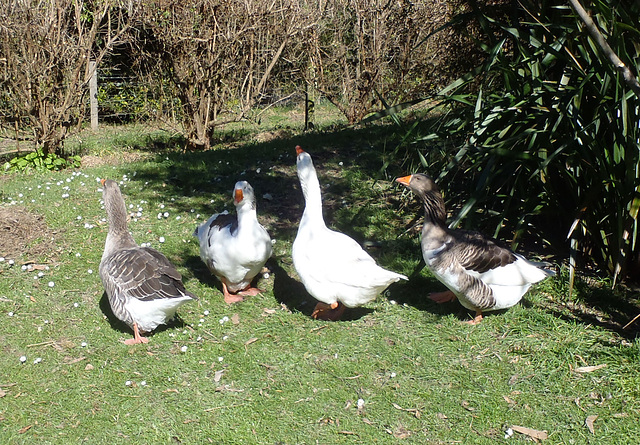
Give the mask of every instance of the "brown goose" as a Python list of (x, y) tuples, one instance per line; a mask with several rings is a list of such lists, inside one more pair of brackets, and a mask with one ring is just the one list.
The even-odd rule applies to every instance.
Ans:
[(465, 308), (475, 311), (475, 318), (468, 323), (475, 324), (482, 321), (482, 312), (509, 308), (517, 304), (532, 284), (554, 274), (553, 272), (542, 268), (507, 248), (500, 246), (495, 240), (476, 232), (448, 229), (445, 223), (446, 215), (444, 201), (438, 188), (432, 178), (424, 174), (415, 174), (395, 179), (414, 192), (423, 203), (425, 214), (421, 243), (423, 256), (427, 266), (436, 278), (447, 287), (449, 291), (431, 294), (430, 298), (439, 303), (458, 299)]
[(198, 299), (185, 289), (180, 274), (163, 254), (151, 248), (138, 246), (129, 232), (127, 226), (127, 216), (125, 203), (117, 183), (112, 180), (102, 180), (103, 198), (109, 226), (104, 251), (99, 268), (99, 273), (114, 315), (132, 328), (134, 333), (134, 338), (125, 340), (125, 344), (147, 343), (148, 339), (139, 334), (153, 331), (158, 325), (163, 324), (173, 318), (178, 307), (188, 301)]
[(354, 240), (345, 234), (331, 230), (325, 224), (322, 213), (321, 187), (310, 155), (297, 146), (297, 172), (305, 200), (305, 207), (292, 248), (292, 257), (295, 269), (308, 292), (319, 301), (311, 317), (328, 320), (338, 320), (346, 307), (357, 307), (370, 301), (391, 284), (407, 277), (378, 266), (373, 258)]

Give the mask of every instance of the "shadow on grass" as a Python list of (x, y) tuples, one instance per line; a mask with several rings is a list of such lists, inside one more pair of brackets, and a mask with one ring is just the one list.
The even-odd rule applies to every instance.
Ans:
[[(640, 304), (637, 291), (634, 298), (632, 290), (622, 291), (618, 289), (613, 290), (603, 285), (593, 284), (588, 284), (582, 281), (576, 281), (576, 290), (580, 298), (573, 301), (553, 299), (542, 304), (543, 308), (557, 317), (566, 321), (592, 325), (616, 333), (627, 340), (635, 340), (640, 334), (640, 318), (632, 322), (633, 318), (640, 313)], [(524, 305), (528, 307), (534, 306), (530, 303), (523, 301)]]
[[(380, 223), (373, 209), (380, 205), (393, 213), (421, 213), (418, 204), (400, 209), (400, 190), (395, 198), (393, 189), (377, 195), (373, 189), (359, 188), (363, 178), (391, 183), (393, 177), (407, 173), (402, 160), (390, 163), (386, 145), (393, 142), (393, 130), (377, 128), (343, 129), (328, 133), (308, 133), (261, 143), (247, 142), (232, 143), (232, 148), (199, 152), (159, 151), (157, 145), (150, 145), (149, 150), (157, 153), (155, 161), (136, 165), (137, 175), (132, 179), (145, 184), (150, 200), (164, 201), (173, 200), (172, 205), (177, 213), (194, 211), (206, 216), (227, 209), (233, 213), (231, 192), (236, 181), (247, 180), (256, 190), (258, 217), (274, 239), (293, 241), (304, 206), (295, 167), (295, 146), (300, 145), (312, 155), (323, 189), (324, 213), (327, 224), (363, 242), (369, 232), (360, 230), (375, 224), (382, 224), (380, 230), (403, 232), (407, 227), (399, 227), (399, 220)], [(640, 331), (640, 320), (625, 330), (624, 325), (640, 312), (640, 306), (632, 297), (632, 292), (620, 292), (620, 297), (612, 298), (609, 291), (586, 285), (582, 291), (583, 308), (568, 309), (567, 305), (544, 306), (559, 317), (577, 322), (595, 325), (616, 332), (626, 338), (635, 338)], [(397, 283), (387, 292), (393, 300), (438, 315), (455, 314), (462, 320), (469, 320), (470, 313), (455, 302), (439, 305), (428, 299), (429, 293), (445, 289), (438, 281), (414, 273), (408, 283)], [(290, 277), (277, 261), (271, 260), (275, 276), (274, 293), (277, 300), (306, 315), (310, 315), (316, 303), (302, 284)], [(218, 289), (220, 285), (197, 257), (189, 256), (186, 264), (200, 281)], [(390, 240), (383, 250), (405, 255), (398, 249), (404, 243)], [(367, 313), (359, 309), (347, 311), (345, 318), (357, 319)], [(343, 212), (347, 206), (354, 212)], [(383, 267), (395, 269), (384, 262)]]

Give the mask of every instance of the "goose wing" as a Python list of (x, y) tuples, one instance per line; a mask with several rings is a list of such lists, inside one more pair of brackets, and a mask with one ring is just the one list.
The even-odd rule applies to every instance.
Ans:
[(182, 298), (186, 296), (197, 299), (194, 295), (184, 289), (181, 275), (163, 254), (151, 248), (136, 247), (117, 251), (106, 260), (103, 268), (104, 274), (108, 276), (114, 288), (121, 294), (143, 301), (161, 299)]

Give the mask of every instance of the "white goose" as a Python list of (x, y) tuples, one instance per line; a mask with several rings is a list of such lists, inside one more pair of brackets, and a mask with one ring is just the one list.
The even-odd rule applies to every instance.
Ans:
[(311, 317), (329, 320), (338, 320), (346, 307), (354, 307), (362, 305), (372, 300), (392, 283), (408, 277), (389, 271), (378, 266), (370, 255), (364, 251), (356, 241), (346, 235), (329, 229), (323, 220), (321, 191), (316, 172), (310, 155), (297, 146), (297, 172), (305, 200), (305, 208), (292, 249), (292, 256), (295, 269), (308, 292), (319, 301)]
[(231, 215), (226, 212), (212, 215), (209, 220), (198, 227), (194, 232), (194, 236), (198, 237), (200, 246), (200, 255), (202, 260), (213, 274), (221, 280), (225, 302), (229, 304), (243, 300), (243, 296), (250, 296), (257, 295), (261, 290), (250, 286), (251, 282), (260, 271), (272, 253), (272, 245), (270, 236), (257, 219), (255, 192), (247, 181), (240, 181), (235, 184), (233, 195), (236, 215)]
[(103, 198), (109, 226), (104, 250), (99, 268), (99, 273), (114, 315), (132, 328), (134, 333), (134, 338), (125, 340), (125, 344), (147, 343), (148, 339), (139, 334), (152, 331), (159, 325), (165, 323), (173, 318), (178, 307), (188, 301), (198, 299), (185, 289), (180, 274), (163, 254), (151, 248), (138, 246), (127, 229), (127, 216), (125, 203), (117, 183), (112, 180), (103, 180)]
[(479, 233), (461, 230), (450, 230), (445, 224), (446, 215), (444, 201), (438, 188), (432, 178), (424, 174), (414, 174), (395, 179), (414, 192), (423, 203), (425, 214), (421, 243), (423, 256), (427, 266), (437, 279), (447, 287), (449, 291), (431, 294), (430, 298), (439, 303), (451, 301), (457, 298), (465, 308), (475, 311), (475, 317), (467, 323), (476, 324), (482, 321), (482, 312), (509, 308), (517, 304), (533, 283), (538, 282), (555, 273), (542, 268), (507, 248), (498, 245), (496, 241)]

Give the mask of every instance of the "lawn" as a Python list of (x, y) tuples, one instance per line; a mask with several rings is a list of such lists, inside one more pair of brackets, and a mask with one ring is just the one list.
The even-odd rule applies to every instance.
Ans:
[[(488, 316), (477, 327), (461, 323), (470, 316), (457, 302), (438, 306), (425, 297), (444, 288), (420, 267), (419, 233), (410, 224), (421, 208), (392, 178), (405, 173), (397, 162), (381, 173), (385, 159), (384, 129), (327, 131), (301, 135), (288, 131), (256, 139), (236, 130), (225, 145), (204, 153), (185, 153), (171, 146), (172, 140), (152, 132), (143, 137), (127, 127), (103, 133), (104, 147), (95, 135), (84, 139), (96, 156), (79, 170), (0, 176), (0, 250), (0, 369), (0, 444), (82, 443), (269, 444), (474, 443), (629, 444), (638, 442), (640, 405), (640, 352), (634, 328), (620, 327), (638, 313), (637, 294), (623, 286), (611, 292), (605, 279), (582, 281), (569, 300), (566, 270), (558, 263), (558, 275), (534, 287), (516, 308)], [(313, 156), (323, 188), (327, 224), (373, 246), (369, 251), (383, 267), (411, 276), (409, 283), (397, 283), (365, 307), (348, 311), (343, 322), (316, 321), (309, 317), (315, 303), (298, 280), (289, 255), (304, 204), (295, 171), (295, 144), (300, 144)], [(151, 334), (149, 344), (125, 346), (130, 330), (112, 317), (97, 271), (107, 230), (98, 179), (119, 180), (131, 217), (129, 227), (138, 243), (148, 243), (165, 254), (182, 274), (186, 288), (198, 296), (199, 300), (181, 307), (177, 321)], [(259, 218), (275, 240), (274, 254), (258, 284), (265, 292), (229, 307), (223, 300), (220, 287), (201, 261), (193, 229), (215, 211), (232, 210), (231, 191), (240, 178), (249, 181), (257, 192)]]

